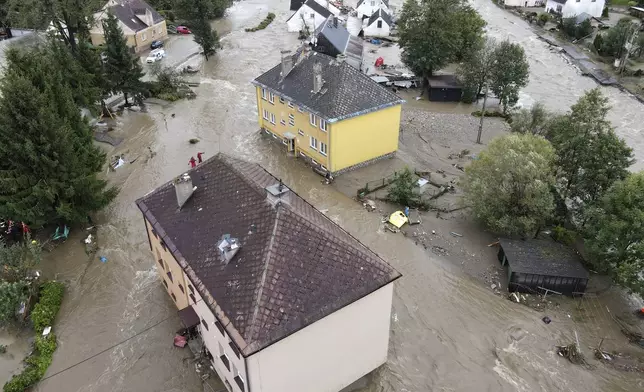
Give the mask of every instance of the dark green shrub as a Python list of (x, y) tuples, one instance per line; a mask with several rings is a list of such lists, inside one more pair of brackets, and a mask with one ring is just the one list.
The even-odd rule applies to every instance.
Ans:
[(264, 29), (273, 21), (275, 17), (275, 13), (268, 13), (267, 17), (257, 26), (252, 28), (246, 28), (245, 31), (248, 32), (253, 32), (258, 31)]
[(52, 325), (61, 306), (64, 292), (64, 285), (59, 282), (51, 281), (45, 283), (41, 286), (39, 302), (35, 305), (31, 314), (31, 318), (35, 331), (39, 334), (41, 334), (44, 328)]
[(557, 226), (553, 228), (551, 235), (554, 240), (565, 245), (572, 245), (576, 237), (576, 233), (567, 229), (562, 226)]

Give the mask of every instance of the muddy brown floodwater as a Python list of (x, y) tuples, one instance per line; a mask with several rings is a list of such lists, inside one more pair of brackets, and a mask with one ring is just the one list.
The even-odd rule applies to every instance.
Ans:
[[(229, 32), (222, 41), (223, 48), (204, 66), (197, 99), (166, 106), (149, 105), (149, 113), (127, 113), (119, 119), (125, 143), (108, 154), (125, 153), (129, 164), (108, 175), (110, 183), (122, 189), (116, 201), (97, 217), (99, 249), (97, 256), (106, 256), (106, 264), (87, 257), (79, 241), (86, 235), (77, 229), (67, 242), (51, 253), (43, 263), (44, 273), (68, 283), (68, 290), (55, 330), (60, 344), (46, 378), (35, 390), (43, 392), (154, 391), (199, 391), (203, 388), (186, 351), (173, 348), (170, 340), (179, 326), (176, 310), (158, 280), (145, 233), (142, 218), (133, 201), (188, 168), (188, 158), (200, 150), (210, 156), (220, 151), (260, 163), (319, 209), (395, 266), (404, 275), (395, 288), (389, 361), (371, 377), (363, 392), (470, 391), (585, 391), (632, 391), (644, 388), (641, 376), (601, 368), (595, 372), (568, 363), (554, 352), (554, 345), (571, 341), (576, 326), (574, 320), (555, 317), (550, 325), (542, 323), (538, 312), (499, 298), (441, 257), (430, 255), (404, 238), (380, 231), (380, 216), (369, 212), (332, 186), (322, 186), (320, 178), (300, 162), (285, 155), (281, 147), (267, 141), (257, 132), (255, 95), (249, 81), (279, 61), (279, 50), (297, 45), (296, 35), (285, 33), (288, 2), (250, 0), (234, 4), (224, 21), (216, 25)], [(524, 100), (540, 99), (557, 108), (567, 107), (586, 88), (593, 87), (534, 37), (529, 28), (483, 0), (474, 2), (489, 22), (489, 32), (502, 32), (525, 44), (534, 72)], [(642, 146), (635, 124), (643, 122), (641, 108), (622, 93), (607, 89), (617, 113), (634, 113), (626, 120), (618, 120), (619, 131), (635, 147)], [(246, 34), (243, 29), (258, 23), (269, 10), (278, 16), (266, 30)], [(118, 346), (112, 346), (152, 326), (155, 326)], [(187, 141), (196, 136), (201, 142), (192, 146)], [(157, 154), (151, 158), (146, 154), (148, 146)], [(104, 350), (102, 354), (83, 361)]]

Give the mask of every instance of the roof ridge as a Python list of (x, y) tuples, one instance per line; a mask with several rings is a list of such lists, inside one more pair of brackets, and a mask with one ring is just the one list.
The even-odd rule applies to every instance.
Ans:
[(253, 340), (253, 338), (257, 332), (258, 326), (255, 322), (259, 312), (259, 310), (268, 272), (268, 268), (271, 261), (271, 257), (273, 253), (273, 247), (275, 242), (277, 229), (280, 221), (281, 209), (281, 203), (276, 205), (276, 214), (268, 248), (264, 256), (264, 266), (256, 298), (252, 317), (249, 324), (250, 330), (248, 334), (249, 340)]

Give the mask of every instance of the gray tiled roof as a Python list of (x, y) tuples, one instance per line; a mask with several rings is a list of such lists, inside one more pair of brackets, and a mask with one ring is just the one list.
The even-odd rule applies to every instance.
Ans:
[(359, 70), (362, 64), (363, 48), (363, 41), (356, 37), (351, 36), (347, 29), (333, 16), (329, 16), (326, 21), (318, 26), (315, 32), (315, 36), (319, 37), (321, 35), (325, 37), (336, 49), (339, 52), (347, 55), (347, 62)]
[(143, 0), (121, 0), (121, 4), (109, 7), (108, 10), (114, 14), (119, 20), (129, 28), (136, 32), (150, 27), (145, 23), (143, 18), (147, 10), (150, 10), (153, 18), (153, 24), (161, 23), (164, 19), (158, 12)]
[(390, 16), (387, 12), (380, 8), (378, 10), (373, 13), (369, 19), (367, 26), (368, 24), (368, 26), (372, 24), (377, 21), (380, 16), (384, 20), (387, 25), (392, 26), (392, 20)]
[(534, 239), (526, 240), (500, 239), (500, 244), (507, 258), (512, 272), (551, 276), (557, 276), (575, 278), (588, 278), (588, 272), (583, 266), (581, 262), (581, 258), (574, 249), (549, 239)]
[[(219, 153), (188, 172), (197, 190), (182, 208), (178, 209), (172, 181), (137, 200), (137, 204), (156, 232), (165, 243), (245, 356), (254, 353), (355, 301), (400, 277), (399, 273), (374, 253), (293, 192), (289, 192), (289, 199), (275, 207), (267, 200), (265, 188), (279, 181), (260, 166)], [(216, 250), (217, 243), (224, 233), (240, 240), (242, 248), (227, 265), (221, 261)]]
[[(314, 52), (293, 55), (294, 67), (285, 78), (281, 79), (281, 63), (277, 65), (254, 80), (253, 84), (275, 91), (279, 95), (295, 102), (331, 122), (337, 121), (398, 104), (403, 104), (404, 100), (385, 88), (376, 83), (363, 73), (345, 62), (339, 62), (327, 55)], [(324, 83), (322, 89), (319, 93), (313, 93), (313, 65), (317, 61), (322, 65), (322, 76)]]
[[(314, 0), (307, 0), (304, 4), (313, 10), (320, 15), (325, 18), (329, 18), (328, 17), (333, 14), (326, 8), (318, 3)], [(294, 14), (290, 16), (287, 20), (287, 22), (296, 15), (299, 13), (295, 12)]]

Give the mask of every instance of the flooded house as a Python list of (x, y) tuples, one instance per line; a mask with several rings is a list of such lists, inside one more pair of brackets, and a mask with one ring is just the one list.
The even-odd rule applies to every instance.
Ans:
[(363, 36), (368, 37), (389, 37), (393, 23), (391, 16), (383, 9), (379, 9), (375, 11), (365, 23), (363, 29)]
[(288, 32), (295, 32), (308, 31), (308, 33), (312, 33), (332, 15), (338, 17), (341, 11), (327, 0), (308, 0), (287, 19), (286, 23)]
[(167, 39), (167, 31), (165, 18), (161, 15), (151, 6), (143, 0), (109, 0), (101, 10), (93, 15), (94, 25), (90, 30), (90, 38), (93, 45), (97, 46), (105, 43), (102, 21), (107, 17), (108, 12), (112, 13), (118, 19), (120, 28), (123, 32), (128, 47), (136, 53), (149, 49), (152, 42), (158, 40), (163, 40)]
[(221, 153), (147, 194), (136, 202), (142, 212), (151, 250), (161, 283), (180, 311), (181, 319), (197, 329), (203, 349), (220, 378), (231, 392), (319, 392), (338, 391), (385, 363), (387, 359), (394, 280), (401, 276), (395, 269), (260, 166)]
[(547, 0), (545, 7), (545, 12), (553, 12), (559, 14), (565, 18), (575, 17), (580, 14), (585, 13), (597, 18), (601, 17), (605, 4), (605, 0)]
[(463, 89), (462, 85), (454, 75), (434, 75), (427, 78), (428, 84), (428, 97), (429, 101), (446, 102), (460, 102), (462, 97)]
[(389, 4), (389, 0), (359, 0), (355, 9), (359, 17), (364, 18), (368, 18), (372, 16), (375, 12), (381, 9), (386, 11), (391, 12)]
[(566, 295), (580, 295), (585, 292), (589, 277), (588, 271), (584, 268), (581, 258), (574, 249), (549, 239), (532, 239), (526, 240), (500, 239), (498, 257), (503, 266), (507, 266), (508, 278), (508, 291), (513, 292), (542, 293), (547, 290)]
[(286, 153), (294, 155), (307, 161), (318, 171), (335, 175), (394, 155), (398, 148), (398, 138), (400, 127), (401, 108), (404, 100), (380, 85), (356, 68), (348, 64), (342, 56), (336, 58), (312, 51), (305, 47), (293, 55), (289, 52), (283, 52), (281, 62), (251, 82), (256, 86), (259, 130), (283, 144)]
[(344, 54), (346, 62), (358, 70), (362, 70), (362, 66), (364, 46), (363, 40), (351, 35), (338, 18), (331, 15), (328, 19), (317, 28), (311, 40), (312, 47), (314, 51), (336, 57)]

